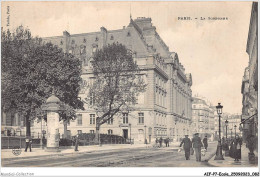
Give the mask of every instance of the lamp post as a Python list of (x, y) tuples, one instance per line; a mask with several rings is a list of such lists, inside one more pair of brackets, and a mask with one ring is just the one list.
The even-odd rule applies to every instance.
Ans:
[(131, 124), (129, 124), (130, 132), (130, 143), (132, 146), (131, 135)]
[(229, 156), (229, 145), (228, 147), (229, 142), (228, 144), (227, 134), (228, 120), (225, 121), (226, 131), (226, 136), (225, 149), (225, 156)]
[(144, 138), (145, 144), (147, 144), (146, 135), (146, 128), (147, 126), (146, 125), (144, 126), (145, 130), (145, 140)]
[(233, 129), (232, 128), (230, 129), (231, 133), (231, 140), (232, 138), (232, 131)]
[(221, 139), (221, 117), (223, 105), (222, 107), (221, 103), (217, 103), (219, 104), (216, 106), (218, 117), (219, 115), (219, 137), (217, 149), (215, 159), (213, 160), (224, 160), (222, 152)]
[(235, 130), (235, 138), (236, 136), (236, 129), (237, 125), (234, 126)]

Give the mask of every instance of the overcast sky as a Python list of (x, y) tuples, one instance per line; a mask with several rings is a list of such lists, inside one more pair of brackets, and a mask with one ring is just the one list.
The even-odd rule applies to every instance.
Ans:
[[(100, 27), (103, 26), (110, 30), (119, 29), (129, 24), (130, 9), (133, 18), (142, 17), (151, 17), (153, 25), (156, 26), (157, 31), (161, 37), (169, 47), (171, 51), (177, 52), (181, 63), (183, 64), (187, 73), (192, 73), (193, 83), (192, 89), (193, 95), (198, 94), (205, 97), (215, 105), (220, 101), (224, 107), (222, 111), (232, 113), (241, 113), (242, 105), (241, 85), (243, 73), (245, 68), (248, 64), (249, 58), (246, 52), (246, 49), (252, 2), (2, 2), (2, 28), (7, 29), (7, 6), (9, 6), (9, 24), (8, 28), (12, 30), (19, 25), (27, 26), (31, 31), (34, 36), (46, 37), (49, 36), (60, 36), (64, 30), (68, 30), (72, 34), (100, 31)], [(195, 20), (196, 17), (226, 17), (229, 19), (224, 21)], [(190, 17), (194, 20), (188, 21), (180, 21), (177, 17)]]

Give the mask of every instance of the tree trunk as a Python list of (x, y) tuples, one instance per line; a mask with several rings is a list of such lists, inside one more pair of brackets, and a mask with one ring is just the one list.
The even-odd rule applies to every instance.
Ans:
[(96, 129), (95, 138), (94, 142), (95, 140), (95, 144), (99, 144), (100, 142), (99, 143), (100, 139), (99, 141), (100, 136), (99, 135), (100, 126), (97, 122), (96, 125)]
[(30, 124), (30, 120), (28, 114), (26, 117), (26, 136), (30, 137), (31, 135)]
[(62, 138), (66, 139), (67, 137), (67, 120), (63, 120), (64, 130), (64, 137)]

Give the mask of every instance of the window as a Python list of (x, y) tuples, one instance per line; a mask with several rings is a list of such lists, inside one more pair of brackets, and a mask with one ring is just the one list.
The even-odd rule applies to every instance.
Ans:
[(90, 124), (95, 124), (95, 114), (90, 114)]
[(82, 125), (82, 114), (78, 114), (77, 117), (77, 125)]
[(79, 134), (82, 134), (82, 130), (77, 130), (78, 135)]
[(126, 124), (128, 123), (128, 113), (123, 113), (123, 123)]
[(109, 119), (107, 122), (107, 124), (113, 124), (113, 119)]
[(113, 134), (113, 130), (109, 129), (108, 132), (108, 134)]
[(90, 94), (90, 104), (92, 107), (95, 103), (95, 96), (93, 92)]
[(94, 130), (90, 130), (90, 133), (93, 134), (96, 132)]
[(114, 36), (112, 35), (111, 34), (110, 40), (114, 40)]
[(138, 113), (139, 117), (139, 124), (144, 124), (144, 113)]

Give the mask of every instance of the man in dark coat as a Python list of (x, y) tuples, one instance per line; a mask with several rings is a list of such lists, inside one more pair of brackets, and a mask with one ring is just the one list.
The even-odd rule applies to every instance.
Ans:
[(161, 148), (162, 146), (162, 144), (163, 140), (161, 136), (159, 140), (160, 146)]
[(201, 140), (201, 138), (200, 138), (198, 133), (196, 133), (194, 138), (192, 140), (193, 147), (195, 150), (196, 157), (196, 161), (200, 161), (199, 162), (201, 161), (201, 147), (203, 146)]
[(208, 144), (208, 140), (206, 135), (205, 138), (203, 140), (203, 144), (206, 150), (207, 150)]
[(186, 160), (190, 160), (190, 150), (192, 146), (191, 140), (188, 138), (188, 135), (185, 135), (185, 137), (182, 141), (180, 145), (181, 148), (182, 144), (184, 144), (184, 146), (185, 156)]
[(235, 139), (233, 140), (234, 142), (234, 151), (233, 156), (235, 160), (235, 161), (239, 161), (240, 158), (241, 160), (241, 149), (242, 141), (240, 137), (238, 136), (240, 135), (236, 135)]

